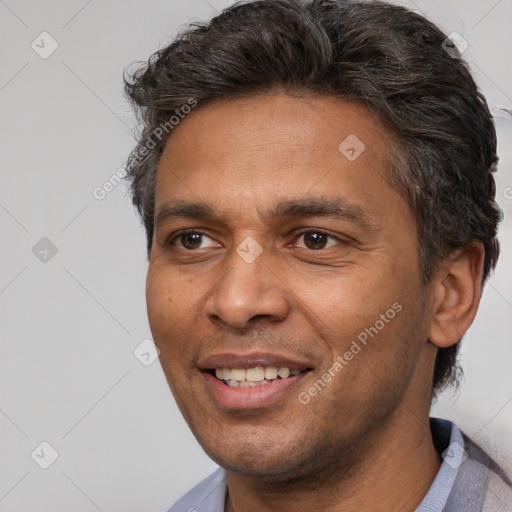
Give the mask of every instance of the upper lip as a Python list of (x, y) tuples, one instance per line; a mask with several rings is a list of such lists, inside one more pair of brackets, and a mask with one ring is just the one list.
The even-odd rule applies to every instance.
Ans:
[(198, 365), (201, 370), (210, 370), (218, 368), (242, 368), (246, 369), (258, 366), (264, 366), (285, 367), (291, 370), (297, 370), (312, 369), (311, 363), (302, 358), (295, 356), (290, 356), (261, 352), (251, 351), (253, 352), (242, 353), (228, 352), (211, 355), (200, 359)]

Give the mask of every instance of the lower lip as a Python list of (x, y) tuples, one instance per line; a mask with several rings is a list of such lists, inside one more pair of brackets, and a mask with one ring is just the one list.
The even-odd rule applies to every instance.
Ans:
[(225, 408), (234, 409), (250, 409), (261, 408), (269, 405), (292, 392), (292, 388), (309, 372), (304, 373), (284, 379), (276, 379), (267, 384), (249, 387), (232, 387), (227, 385), (221, 380), (209, 373), (203, 372), (205, 378), (208, 390), (216, 402)]

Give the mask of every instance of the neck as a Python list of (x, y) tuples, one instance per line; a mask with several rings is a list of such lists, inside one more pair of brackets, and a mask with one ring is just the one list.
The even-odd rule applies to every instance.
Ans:
[(422, 501), (437, 473), (442, 462), (433, 444), (428, 419), (428, 409), (421, 416), (402, 403), (402, 410), (397, 410), (385, 425), (361, 442), (349, 457), (353, 464), (347, 464), (347, 457), (344, 453), (343, 465), (327, 467), (324, 475), (314, 474), (309, 480), (303, 479), (299, 482), (270, 482), (257, 478), (227, 472), (228, 493), (225, 512), (268, 512), (278, 510), (284, 512), (295, 511), (299, 502), (303, 509), (321, 509), (327, 512), (358, 512), (363, 509), (378, 512), (393, 510), (413, 512)]

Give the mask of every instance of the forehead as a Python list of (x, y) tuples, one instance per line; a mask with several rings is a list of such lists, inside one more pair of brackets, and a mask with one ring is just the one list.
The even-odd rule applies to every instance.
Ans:
[(388, 175), (391, 139), (388, 133), (368, 112), (363, 105), (332, 97), (290, 97), (284, 93), (264, 96), (214, 101), (191, 112), (173, 131), (168, 139), (158, 167), (155, 200), (156, 209), (164, 202), (184, 199), (214, 202), (216, 198), (242, 208), (245, 204), (264, 204), (279, 197), (350, 195), (352, 199), (368, 199), (382, 191), (382, 187), (389, 187)]

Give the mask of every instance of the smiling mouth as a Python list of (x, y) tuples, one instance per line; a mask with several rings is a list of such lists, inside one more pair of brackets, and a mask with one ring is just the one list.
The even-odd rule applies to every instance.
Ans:
[(232, 387), (252, 387), (271, 384), (273, 382), (279, 380), (284, 380), (311, 371), (311, 368), (297, 369), (291, 370), (287, 367), (265, 366), (257, 366), (250, 368), (234, 368), (224, 367), (207, 370), (211, 374), (226, 385)]

